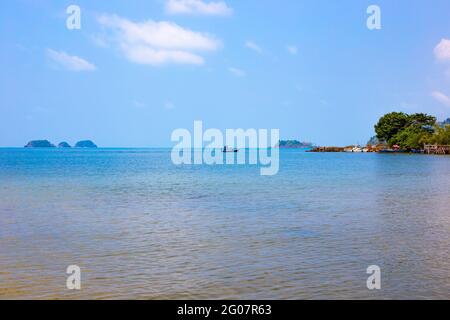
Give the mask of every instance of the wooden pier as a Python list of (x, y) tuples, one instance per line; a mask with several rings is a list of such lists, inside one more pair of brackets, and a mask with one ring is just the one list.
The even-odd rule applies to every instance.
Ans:
[(440, 155), (450, 154), (450, 145), (425, 145), (424, 148), (424, 153), (427, 154), (442, 154)]

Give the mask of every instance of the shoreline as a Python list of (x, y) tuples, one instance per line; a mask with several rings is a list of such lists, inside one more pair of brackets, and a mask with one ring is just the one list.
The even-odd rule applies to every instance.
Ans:
[(352, 147), (336, 147), (332, 146), (316, 147), (305, 152), (322, 153), (363, 153), (396, 154), (417, 154), (440, 155), (450, 155), (450, 146), (446, 145), (426, 145), (423, 149), (405, 150), (382, 148), (377, 147), (369, 146), (362, 148), (358, 146)]

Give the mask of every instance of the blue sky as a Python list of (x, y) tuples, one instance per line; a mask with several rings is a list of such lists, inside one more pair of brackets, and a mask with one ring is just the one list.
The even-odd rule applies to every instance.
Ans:
[[(346, 145), (366, 142), (373, 134), (373, 125), (382, 114), (392, 111), (431, 113), (441, 119), (450, 117), (450, 6), (449, 0), (419, 1), (309, 0), (276, 1), (162, 0), (55, 1), (39, 0), (2, 1), (0, 8), (0, 146), (21, 146), (31, 139), (48, 139), (54, 142), (93, 139), (98, 145), (108, 147), (128, 146), (132, 147), (171, 146), (170, 135), (175, 128), (192, 128), (194, 120), (202, 120), (206, 128), (279, 128), (281, 138), (293, 138), (325, 145)], [(367, 6), (377, 4), (381, 10), (382, 30), (369, 30), (366, 26)], [(66, 8), (73, 3), (81, 8), (81, 30), (68, 30)]]

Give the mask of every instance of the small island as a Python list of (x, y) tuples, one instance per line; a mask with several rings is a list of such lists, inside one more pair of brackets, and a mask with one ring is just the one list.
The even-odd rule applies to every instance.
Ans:
[(69, 144), (66, 142), (62, 142), (58, 144), (58, 148), (71, 148), (70, 144)]
[[(25, 145), (24, 148), (56, 148), (56, 146), (49, 141), (47, 140), (32, 140)], [(75, 148), (98, 148), (96, 144), (93, 141), (89, 140), (82, 140), (84, 141), (80, 141), (75, 144)], [(58, 148), (72, 148), (70, 144), (64, 141), (58, 144)]]
[(279, 147), (277, 148), (291, 149), (308, 148), (312, 148), (313, 146), (313, 144), (308, 142), (302, 142), (295, 140), (280, 140), (277, 146)]
[(55, 148), (55, 144), (54, 146), (50, 141), (46, 140), (33, 140), (29, 142), (23, 147), (28, 148)]
[(90, 140), (83, 140), (85, 141), (80, 141), (75, 144), (75, 148), (97, 148), (97, 145), (93, 142)]

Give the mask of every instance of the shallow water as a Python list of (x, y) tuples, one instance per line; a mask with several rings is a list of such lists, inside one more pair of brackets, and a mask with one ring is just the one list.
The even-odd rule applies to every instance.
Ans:
[[(308, 153), (295, 150), (280, 150), (280, 172), (275, 176), (261, 176), (258, 166), (176, 166), (171, 163), (170, 150), (160, 149), (40, 150), (0, 149), (0, 298), (13, 299), (25, 298), (40, 299), (72, 298), (125, 299), (335, 299), (407, 299), (450, 299), (450, 160), (449, 156)], [(82, 289), (77, 291), (66, 290), (66, 267), (79, 264), (82, 271)], [(366, 288), (366, 268), (371, 265), (379, 265), (382, 273), (382, 290), (371, 291)]]

